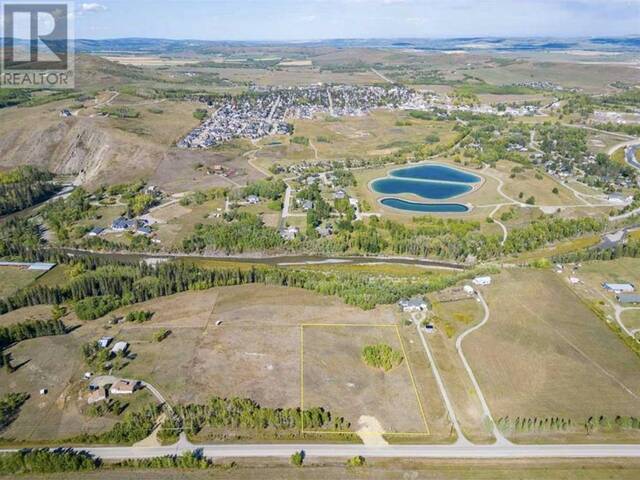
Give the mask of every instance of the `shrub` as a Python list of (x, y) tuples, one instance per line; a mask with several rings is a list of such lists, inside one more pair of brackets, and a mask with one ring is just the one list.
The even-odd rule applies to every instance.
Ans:
[(304, 451), (298, 451), (291, 455), (290, 460), (291, 464), (295, 466), (301, 467), (303, 465), (304, 459), (305, 456)]
[(361, 456), (355, 456), (347, 461), (347, 466), (350, 467), (361, 467), (365, 465), (365, 457)]
[(150, 311), (131, 311), (126, 315), (125, 319), (127, 322), (131, 322), (142, 323), (150, 320), (154, 313)]

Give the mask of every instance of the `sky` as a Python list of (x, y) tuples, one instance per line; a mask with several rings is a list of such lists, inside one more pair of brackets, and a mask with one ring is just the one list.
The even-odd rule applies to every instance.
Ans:
[(75, 38), (108, 38), (133, 37), (214, 40), (303, 40), (349, 38), (434, 38), (488, 36), (512, 37), (517, 36), (546, 36), (563, 37), (640, 34), (640, 0), (101, 0), (94, 2), (75, 2)]

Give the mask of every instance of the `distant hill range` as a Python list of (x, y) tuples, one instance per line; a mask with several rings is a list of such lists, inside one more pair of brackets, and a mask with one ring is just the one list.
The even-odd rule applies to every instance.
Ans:
[(616, 37), (564, 38), (543, 37), (535, 38), (466, 37), (442, 39), (409, 38), (387, 39), (334, 39), (311, 41), (285, 41), (281, 42), (267, 41), (225, 41), (183, 40), (140, 38), (124, 38), (93, 40), (89, 39), (79, 39), (75, 41), (76, 51), (88, 53), (117, 53), (121, 52), (147, 54), (166, 54), (186, 52), (205, 54), (214, 52), (219, 49), (243, 47), (306, 47), (367, 48), (387, 48), (412, 49), (430, 51), (450, 51), (454, 50), (475, 51), (555, 51), (572, 50), (626, 52), (640, 52), (640, 35)]

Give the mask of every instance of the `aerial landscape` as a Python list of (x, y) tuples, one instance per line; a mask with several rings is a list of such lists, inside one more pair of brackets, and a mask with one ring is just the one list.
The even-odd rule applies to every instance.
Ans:
[[(140, 1), (107, 0), (93, 3), (2, 1), (4, 23), (0, 80), (0, 477), (59, 479), (297, 478), (566, 479), (640, 478), (640, 1), (566, 1), (280, 0)], [(61, 37), (28, 37), (43, 25), (21, 29), (14, 10), (49, 14)]]

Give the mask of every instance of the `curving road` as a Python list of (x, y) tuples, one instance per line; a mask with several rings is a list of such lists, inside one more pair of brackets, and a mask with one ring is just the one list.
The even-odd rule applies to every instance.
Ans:
[(490, 310), (485, 300), (480, 292), (476, 290), (476, 295), (483, 307), (484, 311), (484, 316), (482, 321), (478, 324), (462, 333), (456, 340), (456, 348), (467, 372), (471, 380), (482, 407), (484, 415), (491, 423), (492, 433), (496, 439), (495, 445), (512, 445), (502, 434), (497, 427), (479, 385), (471, 368), (464, 354), (462, 347), (462, 343), (465, 337), (477, 330), (487, 323), (490, 317)]

